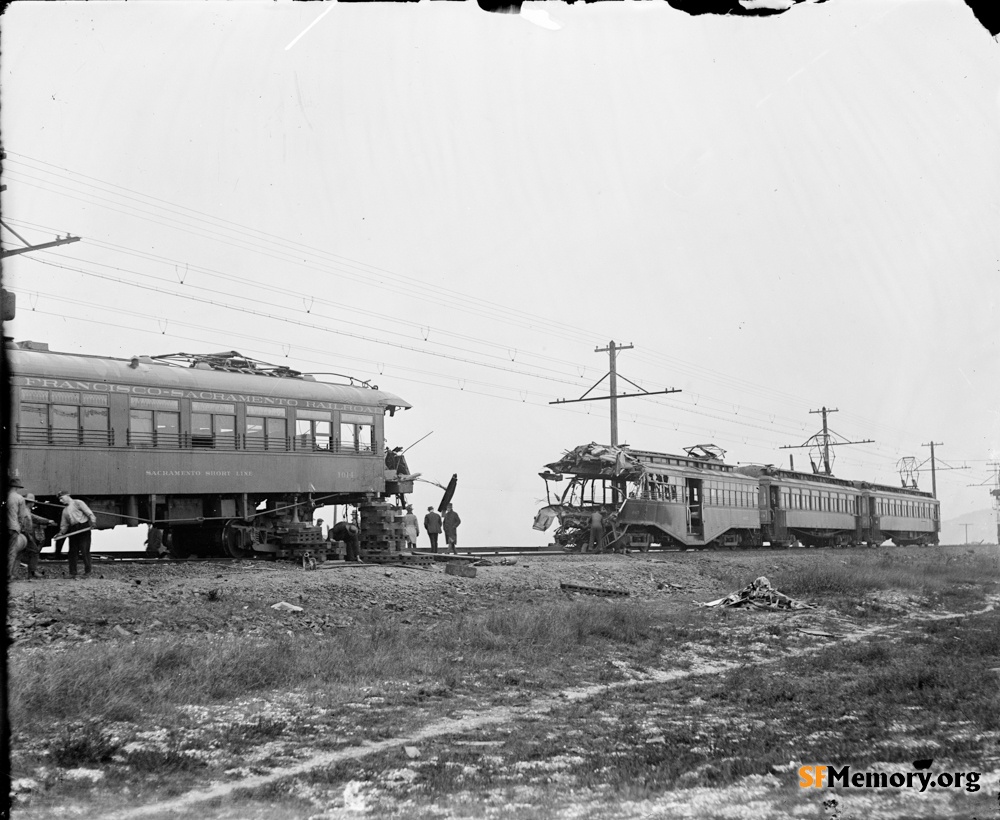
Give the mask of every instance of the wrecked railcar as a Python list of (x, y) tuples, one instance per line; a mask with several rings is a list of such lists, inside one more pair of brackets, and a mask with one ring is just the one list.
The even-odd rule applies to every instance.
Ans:
[(724, 462), (725, 451), (713, 445), (694, 445), (678, 455), (591, 443), (570, 451), (540, 475), (545, 479), (548, 503), (536, 516), (534, 529), (545, 530), (558, 519), (554, 542), (566, 548), (577, 548), (589, 540), (591, 514), (597, 509), (604, 517), (603, 548), (749, 548), (761, 546), (842, 546), (877, 545), (890, 538), (897, 544), (937, 544), (940, 525), (939, 503), (931, 494), (909, 487), (897, 488), (757, 465), (735, 467)]
[[(723, 462), (724, 452), (712, 445), (697, 445), (687, 448), (684, 456), (593, 443), (575, 448), (540, 474), (546, 482), (548, 504), (536, 515), (535, 529), (544, 530), (558, 518), (554, 539), (557, 544), (571, 549), (583, 545), (589, 537), (590, 515), (598, 509), (604, 517), (604, 548), (646, 550), (652, 545), (670, 548), (695, 548), (709, 546), (759, 546), (758, 481)], [(568, 478), (565, 488), (554, 485)]]

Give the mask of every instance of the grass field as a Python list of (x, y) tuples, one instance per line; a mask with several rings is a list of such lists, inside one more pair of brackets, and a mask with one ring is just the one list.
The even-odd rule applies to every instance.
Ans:
[[(987, 603), (997, 595), (998, 567), (994, 551), (819, 551), (780, 570), (781, 591), (820, 605), (804, 614), (705, 609), (647, 596), (610, 600), (535, 592), (516, 602), (503, 601), (426, 627), (388, 609), (370, 610), (350, 628), (323, 635), (282, 634), (253, 639), (221, 629), (191, 636), (154, 636), (11, 651), (10, 665), (14, 779), (31, 779), (35, 787), (17, 794), (23, 817), (55, 816), (74, 805), (109, 812), (172, 798), (209, 781), (232, 781), (235, 790), (224, 800), (208, 801), (209, 816), (333, 817), (355, 802), (377, 817), (477, 816), (468, 807), (487, 806), (491, 816), (523, 819), (562, 816), (567, 790), (578, 796), (576, 816), (631, 816), (622, 808), (745, 786), (765, 777), (772, 809), (801, 803), (791, 762), (849, 765), (857, 769), (929, 759), (996, 778), (1000, 732), (1000, 617)], [(399, 743), (358, 757), (361, 746), (407, 736), (442, 718), (504, 710), (511, 715), (480, 727), (426, 738), (412, 759)], [(712, 558), (699, 572), (730, 591), (773, 564), (773, 555), (732, 562)], [(978, 793), (937, 793), (914, 817), (982, 808), (998, 796), (985, 788)], [(241, 783), (314, 753), (355, 756), (255, 785)], [(592, 695), (552, 700), (553, 696), (580, 686), (595, 687)], [(66, 773), (84, 770), (97, 780), (67, 778)], [(694, 816), (725, 816), (720, 806)], [(227, 606), (246, 606), (233, 594)]]

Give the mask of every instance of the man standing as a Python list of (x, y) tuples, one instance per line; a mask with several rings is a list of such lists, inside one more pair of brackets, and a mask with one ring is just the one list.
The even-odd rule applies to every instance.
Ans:
[(144, 543), (147, 557), (159, 559), (168, 556), (168, 550), (164, 542), (164, 531), (149, 524), (148, 527), (147, 538)]
[(60, 491), (58, 497), (60, 503), (64, 505), (57, 539), (64, 537), (68, 534), (69, 540), (68, 560), (70, 577), (77, 578), (77, 556), (83, 559), (85, 577), (91, 575), (92, 569), (90, 550), (91, 546), (91, 530), (96, 524), (96, 516), (83, 501), (73, 499), (67, 491)]
[(451, 553), (455, 553), (457, 546), (457, 529), (461, 522), (459, 515), (454, 510), (452, 504), (448, 504), (447, 509), (443, 518), (443, 527), (446, 541)]
[(29, 492), (25, 495), (26, 515), (22, 522), (22, 533), (26, 539), (26, 545), (24, 549), (27, 555), (28, 580), (37, 577), (39, 555), (42, 545), (46, 541), (45, 530), (46, 526), (50, 525), (54, 526), (55, 522), (34, 513), (35, 495)]
[(26, 545), (26, 538), (22, 531), (23, 523), (28, 514), (25, 499), (17, 492), (17, 488), (23, 488), (23, 484), (18, 477), (10, 478), (8, 495), (5, 503), (6, 509), (6, 519), (8, 538), (8, 579), (12, 580), (17, 564), (19, 555)]
[(417, 544), (417, 539), (419, 535), (419, 529), (418, 520), (413, 511), (412, 505), (406, 505), (406, 514), (404, 517), (404, 528), (406, 539), (410, 548), (415, 548)]
[(599, 551), (602, 545), (604, 534), (603, 521), (603, 517), (599, 509), (592, 513), (590, 521), (590, 531), (588, 548), (583, 551)]
[(432, 506), (427, 508), (428, 511), (424, 519), (424, 524), (425, 530), (429, 537), (432, 552), (437, 554), (438, 548), (438, 537), (442, 530), (442, 519)]

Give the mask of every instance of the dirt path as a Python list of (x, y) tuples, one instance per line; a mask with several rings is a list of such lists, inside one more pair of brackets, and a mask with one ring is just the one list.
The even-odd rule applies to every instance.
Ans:
[[(179, 797), (107, 815), (107, 820), (126, 820), (179, 813), (187, 817), (201, 804), (230, 797), (237, 792), (257, 789), (346, 761), (359, 759), (392, 749), (415, 747), (426, 741), (445, 736), (453, 737), (500, 724), (512, 724), (520, 718), (538, 719), (571, 702), (600, 697), (648, 683), (671, 683), (694, 677), (718, 675), (734, 668), (738, 662), (711, 662), (703, 660), (689, 669), (663, 669), (637, 670), (618, 664), (629, 680), (566, 689), (518, 707), (497, 707), (433, 722), (418, 731), (333, 752), (313, 756), (295, 765), (276, 769), (272, 772), (189, 792)], [(780, 817), (787, 795), (778, 782), (769, 783), (758, 776), (751, 776), (740, 783), (721, 790), (694, 789), (684, 794), (674, 794), (643, 807), (623, 807), (623, 817), (700, 817), (705, 811), (719, 812), (728, 817)], [(932, 621), (973, 617), (994, 610), (994, 600), (986, 607), (969, 612), (921, 613), (902, 623), (842, 631), (833, 641), (857, 642), (891, 631), (908, 628), (915, 620)], [(898, 798), (881, 799), (867, 795), (850, 803), (853, 811), (864, 810), (866, 817), (893, 816), (900, 808)], [(925, 800), (921, 806), (907, 809), (920, 812), (913, 817), (943, 817), (948, 815), (951, 801), (946, 794), (938, 800)], [(364, 813), (363, 800), (354, 799), (353, 807), (348, 794), (344, 811), (349, 817)], [(785, 661), (785, 657), (756, 657), (753, 662), (757, 667)], [(792, 654), (801, 655), (826, 649), (828, 645), (799, 646)], [(989, 772), (986, 777), (1000, 781), (1000, 772)], [(198, 815), (205, 818), (212, 816), (202, 808)], [(838, 817), (835, 811), (825, 811), (825, 816)], [(734, 811), (739, 804), (744, 807), (742, 811)]]
[[(984, 772), (984, 792), (975, 799), (961, 792), (852, 792), (824, 809), (825, 791), (798, 789), (796, 766), (807, 761), (790, 759), (766, 773), (726, 778), (728, 784), (706, 789), (704, 771), (670, 789), (638, 787), (604, 793), (599, 778), (587, 778), (570, 740), (603, 725), (641, 759), (644, 749), (659, 749), (664, 727), (704, 720), (707, 734), (720, 738), (745, 731), (746, 718), (705, 707), (724, 672), (756, 672), (780, 677), (785, 662), (837, 646), (862, 645), (887, 634), (901, 636), (921, 630), (927, 622), (969, 619), (992, 611), (996, 601), (967, 612), (946, 612), (892, 591), (858, 601), (882, 613), (877, 623), (821, 608), (794, 615), (754, 612), (700, 619), (694, 603), (720, 597), (763, 573), (781, 590), (783, 572), (803, 565), (871, 560), (865, 553), (806, 551), (797, 553), (531, 557), (514, 566), (483, 566), (475, 579), (456, 578), (440, 572), (378, 567), (302, 571), (278, 565), (236, 564), (221, 567), (100, 565), (92, 582), (70, 582), (53, 570), (42, 583), (12, 585), (9, 625), (18, 653), (47, 653), (78, 645), (200, 633), (263, 638), (286, 633), (336, 635), (372, 610), (431, 635), (437, 625), (503, 605), (531, 606), (565, 598), (560, 583), (627, 590), (631, 600), (653, 606), (666, 623), (697, 623), (697, 635), (651, 663), (634, 663), (610, 647), (602, 661), (611, 675), (597, 674), (594, 664), (567, 677), (577, 683), (531, 697), (516, 685), (509, 694), (461, 688), (451, 697), (412, 708), (390, 703), (367, 712), (369, 731), (353, 731), (367, 722), (355, 703), (316, 722), (327, 742), (289, 730), (256, 753), (210, 769), (217, 780), (188, 781), (182, 793), (136, 785), (132, 807), (121, 809), (130, 790), (118, 784), (101, 799), (99, 783), (69, 791), (61, 805), (28, 800), (14, 817), (202, 818), (213, 820), (333, 820), (365, 816), (393, 818), (495, 818), (499, 820), (622, 820), (634, 818), (828, 817), (846, 820), (874, 817), (970, 817), (989, 818), (983, 798), (998, 800), (998, 765)], [(246, 701), (191, 708), (191, 723), (218, 726), (255, 714), (285, 716), (310, 708), (295, 692), (277, 691)], [(442, 804), (414, 803), (410, 783), (434, 778)], [(710, 622), (725, 630), (722, 641), (701, 635)], [(270, 608), (282, 600), (302, 609), (294, 613)], [(614, 709), (637, 704), (627, 720)], [(574, 796), (559, 798), (562, 782)], [(916, 560), (911, 553), (899, 552), (901, 562)]]

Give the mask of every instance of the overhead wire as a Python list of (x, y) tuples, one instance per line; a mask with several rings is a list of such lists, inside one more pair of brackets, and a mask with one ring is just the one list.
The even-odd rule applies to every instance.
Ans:
[[(266, 247), (255, 243), (261, 236), (268, 237), (284, 254), (292, 254), (294, 250), (305, 249), (319, 256), (336, 260), (338, 265), (347, 266), (347, 270), (337, 270), (338, 275), (350, 276), (358, 273), (366, 284), (371, 284), (370, 276), (383, 276), (408, 287), (411, 282), (419, 289), (415, 297), (423, 298), (424, 282), (331, 253), (323, 249), (292, 241), (276, 235), (267, 233), (182, 206), (92, 177), (14, 152), (8, 152), (8, 156), (21, 157), (42, 166), (41, 173), (53, 173), (48, 168), (55, 168), (67, 174), (88, 179), (106, 187), (103, 193), (109, 193), (114, 196), (123, 196), (114, 190), (129, 192), (125, 198), (148, 207), (165, 207), (168, 213), (172, 213), (184, 219), (208, 220), (222, 231), (229, 231), (239, 237), (247, 237), (255, 241), (250, 243), (243, 239), (236, 243), (229, 241), (225, 234), (209, 231), (209, 238), (233, 246), (251, 250), (258, 253), (298, 264), (297, 258), (276, 256)], [(801, 401), (800, 397), (785, 393), (771, 386), (762, 387), (756, 382), (713, 371), (655, 351), (651, 354), (640, 354), (637, 358), (655, 364), (666, 362), (676, 370), (711, 380), (723, 385), (734, 386), (743, 393), (753, 393), (764, 398), (776, 397)], [(549, 327), (551, 332), (557, 329), (563, 338), (592, 339), (592, 335), (570, 325), (521, 311), (504, 308), (500, 314), (492, 314), (490, 318), (515, 315), (520, 323), (526, 322), (536, 330), (540, 324)], [(466, 302), (463, 310), (469, 310), (469, 305), (487, 306), (491, 309), (498, 307), (494, 303), (456, 291), (449, 291), (457, 299)], [(177, 219), (171, 219), (172, 224), (161, 222), (147, 211), (146, 219), (197, 234), (197, 227)], [(80, 193), (67, 186), (25, 174), (28, 179), (50, 185), (55, 185), (73, 193)], [(774, 418), (774, 414), (752, 408), (748, 406), (741, 407), (741, 411), (764, 417)], [(712, 417), (742, 426), (754, 426), (742, 421)], [(724, 400), (703, 396), (707, 400), (723, 405), (732, 403)], [(704, 411), (692, 411), (682, 406), (673, 406), (672, 408), (705, 415)], [(500, 346), (496, 343), (480, 339), (475, 341), (484, 345)], [(892, 426), (893, 433), (910, 435), (907, 431)], [(115, 205), (122, 204), (102, 196), (97, 199)], [(103, 242), (111, 249), (122, 252), (122, 247)], [(134, 212), (108, 208), (113, 211), (134, 216)], [(440, 302), (440, 290), (435, 290), (435, 304)], [(69, 196), (77, 201), (88, 201), (77, 196)], [(668, 402), (658, 402), (667, 407), (672, 407)], [(788, 424), (794, 424), (793, 420), (787, 419)], [(40, 171), (29, 164), (31, 170)], [(756, 429), (768, 429), (758, 425)], [(77, 183), (70, 177), (63, 177)], [(512, 321), (508, 318), (502, 321)]]

